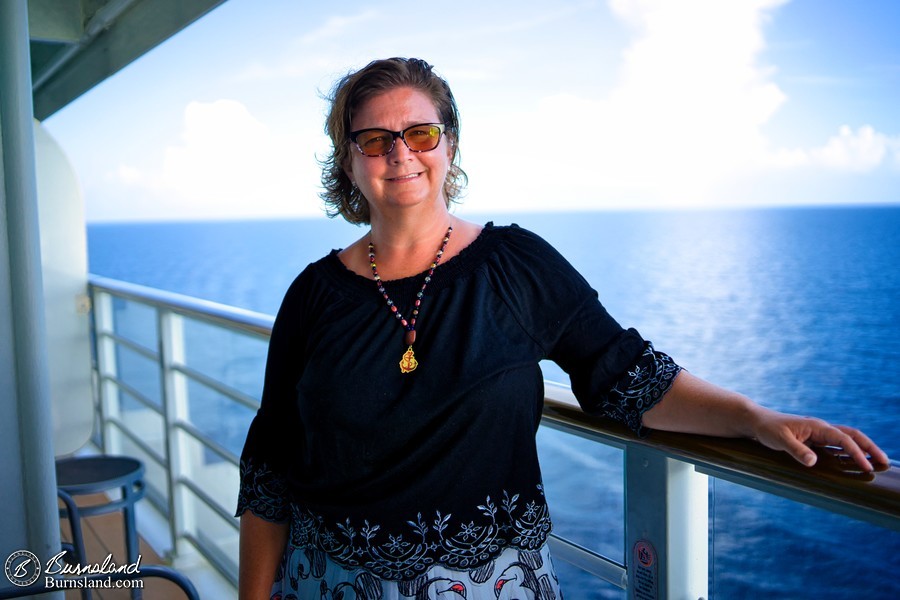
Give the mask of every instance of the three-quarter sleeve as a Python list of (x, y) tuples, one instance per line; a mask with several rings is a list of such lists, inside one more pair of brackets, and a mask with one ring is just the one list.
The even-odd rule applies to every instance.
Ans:
[(297, 384), (302, 373), (303, 357), (303, 322), (304, 304), (302, 295), (304, 275), (300, 274), (288, 290), (276, 317), (270, 339), (261, 405), (250, 426), (240, 461), (240, 485), (236, 513), (238, 517), (248, 509), (256, 516), (272, 522), (286, 522), (290, 516), (289, 477), (293, 459), (301, 453), (302, 436), (296, 435), (296, 406)]
[(570, 375), (573, 392), (585, 413), (613, 418), (642, 436), (646, 431), (641, 422), (642, 415), (659, 401), (671, 386), (681, 368), (667, 355), (658, 351), (634, 329), (624, 329), (606, 310), (599, 300), (597, 293), (572, 265), (544, 240), (525, 230), (513, 230), (511, 240), (518, 247), (505, 267), (516, 284), (510, 287), (510, 304), (532, 336), (544, 349), (546, 357), (555, 362)]
[(623, 329), (610, 317), (592, 289), (581, 307), (574, 312), (548, 357), (560, 365), (570, 376), (573, 392), (585, 412), (619, 421), (641, 436), (648, 431), (642, 424), (642, 415), (660, 401), (671, 386), (681, 369), (670, 356), (657, 350), (633, 328)]

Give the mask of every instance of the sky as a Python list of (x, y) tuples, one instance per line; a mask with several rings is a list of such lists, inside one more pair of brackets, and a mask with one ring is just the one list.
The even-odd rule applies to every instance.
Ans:
[(460, 153), (469, 181), (458, 215), (553, 210), (724, 208), (755, 206), (900, 203), (900, 3), (893, 0), (553, 0), (423, 2), (412, 5), (400, 1), (323, 3), (291, 0), (230, 0), (48, 119), (44, 125), (66, 151), (80, 178), (89, 222), (148, 220), (229, 219), (323, 216), (317, 160), (331, 148), (323, 129), (327, 93), (336, 79), (376, 58), (413, 55), (428, 60), (451, 85), (461, 112)]

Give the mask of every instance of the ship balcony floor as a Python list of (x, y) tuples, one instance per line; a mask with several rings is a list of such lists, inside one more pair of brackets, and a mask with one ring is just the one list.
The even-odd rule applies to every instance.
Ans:
[[(88, 565), (102, 564), (107, 556), (111, 556), (111, 561), (119, 565), (126, 564), (125, 540), (123, 519), (121, 511), (81, 518), (81, 522)], [(174, 583), (154, 577), (143, 579), (143, 600), (176, 600), (185, 596)], [(141, 535), (139, 547), (141, 565), (171, 565), (155, 551)], [(130, 600), (130, 589), (91, 589), (94, 600)], [(108, 499), (103, 493), (75, 497), (78, 507), (107, 503)], [(68, 519), (62, 518), (60, 522), (61, 526), (61, 537), (64, 542), (72, 542)], [(65, 590), (65, 600), (81, 600), (80, 590)]]

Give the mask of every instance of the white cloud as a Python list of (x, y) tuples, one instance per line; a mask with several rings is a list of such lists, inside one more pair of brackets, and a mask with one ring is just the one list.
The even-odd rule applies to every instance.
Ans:
[[(151, 160), (141, 169), (126, 165), (118, 167), (109, 177), (118, 197), (125, 193), (130, 200), (127, 215), (112, 206), (102, 207), (113, 216), (123, 218), (146, 218), (152, 215), (180, 218), (295, 216), (321, 214), (320, 203), (315, 193), (319, 186), (319, 173), (311, 157), (314, 153), (307, 136), (302, 136), (274, 131), (252, 115), (242, 103), (232, 100), (219, 100), (211, 103), (191, 102), (184, 110), (184, 125), (180, 141), (166, 148), (155, 166)], [(110, 205), (115, 198), (108, 198), (103, 202)]]
[(770, 80), (771, 69), (757, 61), (764, 44), (761, 27), (771, 10), (784, 2), (778, 0), (727, 2), (704, 0), (674, 3), (663, 0), (613, 0), (610, 7), (636, 29), (637, 36), (625, 52), (621, 81), (606, 104), (598, 107), (614, 134), (616, 142), (605, 148), (615, 172), (640, 182), (656, 178), (658, 191), (688, 202), (702, 202), (709, 187), (757, 160), (766, 143), (759, 130), (785, 100), (783, 92)]
[(127, 165), (120, 165), (111, 176), (111, 178), (127, 185), (132, 185), (141, 184), (144, 180), (143, 173), (138, 168)]
[(466, 158), (473, 180), (493, 177), (495, 172), (515, 175), (487, 182), (482, 191), (487, 198), (506, 197), (508, 209), (617, 206), (702, 205), (744, 201), (752, 195), (731, 187), (776, 170), (809, 168), (847, 174), (866, 174), (889, 162), (900, 165), (900, 137), (890, 137), (867, 125), (854, 130), (845, 125), (819, 148), (773, 148), (762, 129), (787, 98), (773, 80), (774, 69), (759, 60), (765, 46), (764, 25), (784, 0), (683, 0), (609, 0), (610, 8), (634, 33), (624, 50), (618, 80), (609, 95), (594, 100), (563, 93), (543, 98), (535, 114), (513, 113), (506, 117), (512, 122), (530, 124), (512, 131), (501, 157), (496, 154), (496, 131), (487, 121), (470, 128)]
[(304, 53), (297, 57), (292, 57), (285, 61), (279, 61), (253, 62), (235, 71), (231, 76), (234, 82), (242, 83), (269, 82), (274, 81), (283, 83), (287, 79), (294, 79), (323, 72), (338, 72), (347, 66), (338, 59), (320, 54), (312, 54)]
[(301, 36), (300, 41), (306, 45), (318, 44), (324, 41), (333, 41), (339, 39), (352, 29), (358, 25), (367, 23), (378, 17), (378, 12), (373, 9), (368, 9), (353, 15), (347, 16), (338, 15), (328, 18), (323, 25), (312, 31)]
[(349, 15), (336, 15), (329, 17), (318, 27), (287, 42), (280, 55), (276, 54), (268, 55), (262, 59), (250, 62), (242, 66), (232, 74), (233, 81), (242, 82), (278, 81), (282, 85), (286, 79), (294, 79), (325, 73), (341, 73), (347, 71), (349, 64), (347, 53), (352, 44), (347, 43), (348, 39), (354, 42), (363, 41), (368, 29), (369, 36), (374, 26), (376, 32), (380, 34), (383, 30), (371, 24), (381, 16), (378, 11), (373, 9), (368, 9)]
[(833, 169), (861, 172), (869, 171), (881, 165), (888, 152), (889, 138), (883, 134), (878, 133), (869, 125), (859, 128), (855, 133), (847, 126), (841, 127), (838, 135), (831, 138), (825, 146), (811, 152), (814, 162)]
[(316, 188), (318, 175), (313, 169), (300, 167), (310, 163), (306, 151), (301, 162), (298, 149), (307, 147), (288, 135), (276, 133), (252, 115), (244, 105), (234, 100), (219, 100), (211, 103), (192, 102), (186, 107), (182, 143), (166, 149), (162, 167), (162, 182), (194, 207), (215, 207), (224, 214), (273, 214), (313, 212), (319, 204), (310, 201), (310, 191)]
[(871, 172), (887, 164), (893, 163), (900, 167), (900, 136), (892, 137), (876, 131), (872, 126), (864, 125), (854, 131), (849, 125), (842, 125), (836, 135), (828, 139), (824, 146), (808, 149), (780, 149), (770, 155), (770, 166), (785, 169), (809, 167), (818, 168), (839, 172), (863, 174)]
[(762, 26), (770, 11), (784, 0), (743, 0), (739, 2), (696, 0), (675, 3), (667, 0), (610, 0), (612, 12), (633, 29), (634, 37), (625, 49), (617, 83), (608, 97), (588, 100), (565, 93), (547, 97), (540, 103), (537, 115), (521, 116), (520, 121), (534, 124), (520, 135), (534, 137), (536, 145), (525, 144), (526, 151), (503, 161), (512, 172), (539, 174), (521, 188), (523, 198), (528, 187), (545, 187), (537, 202), (545, 204), (549, 197), (583, 205), (687, 203), (698, 204), (711, 201), (711, 188), (736, 172), (762, 162), (767, 142), (759, 130), (785, 100), (784, 94), (771, 80), (771, 69), (757, 61), (764, 44)]

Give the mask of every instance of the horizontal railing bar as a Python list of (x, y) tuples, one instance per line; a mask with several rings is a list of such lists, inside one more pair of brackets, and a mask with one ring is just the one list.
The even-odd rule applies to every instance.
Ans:
[(119, 389), (127, 394), (127, 395), (158, 415), (162, 418), (162, 410), (150, 399), (135, 388), (117, 377), (109, 375), (103, 375), (101, 379), (105, 382), (110, 382), (116, 385)]
[(219, 516), (231, 527), (237, 532), (239, 529), (239, 525), (234, 515), (230, 513), (223, 508), (212, 498), (207, 494), (192, 481), (183, 477), (178, 479), (176, 483), (186, 487), (202, 502)]
[(158, 353), (154, 350), (147, 347), (131, 339), (114, 332), (102, 332), (100, 337), (109, 339), (150, 360), (154, 361), (158, 361)]
[(226, 555), (213, 545), (205, 543), (190, 533), (185, 532), (180, 535), (193, 546), (230, 584), (236, 588), (238, 585), (238, 577), (237, 579), (238, 566), (232, 561), (225, 556)]
[(90, 274), (89, 283), (91, 287), (117, 296), (158, 307), (163, 307), (185, 316), (206, 322), (223, 325), (230, 329), (235, 329), (264, 338), (270, 336), (274, 318), (268, 315), (175, 293)]
[(192, 424), (183, 420), (179, 420), (173, 423), (173, 427), (180, 429), (228, 462), (238, 468), (240, 464), (240, 458), (235, 454), (214, 440), (198, 429)]
[(178, 372), (224, 396), (238, 404), (242, 405), (254, 411), (258, 410), (260, 405), (259, 399), (244, 393), (201, 372), (182, 364), (172, 365), (171, 369)]
[(543, 422), (565, 430), (573, 429), (590, 438), (593, 431), (597, 429), (597, 442), (613, 438), (619, 444), (649, 447), (665, 453), (668, 457), (694, 465), (697, 470), (738, 484), (781, 496), (888, 528), (900, 530), (900, 467), (895, 464), (883, 471), (871, 474), (850, 470), (851, 463), (840, 461), (827, 450), (818, 450), (819, 460), (815, 467), (804, 467), (785, 453), (771, 450), (752, 440), (722, 438), (657, 431), (644, 438), (640, 438), (623, 426), (606, 419), (585, 414), (566, 394), (550, 388), (545, 399)]
[(567, 562), (621, 589), (627, 589), (627, 572), (625, 566), (618, 563), (604, 556), (592, 551), (556, 534), (551, 534), (548, 541), (553, 559)]
[(133, 443), (137, 446), (160, 466), (166, 468), (167, 464), (165, 458), (157, 452), (145, 442), (138, 437), (137, 435), (125, 422), (118, 418), (110, 416), (105, 419), (106, 422), (115, 426)]

